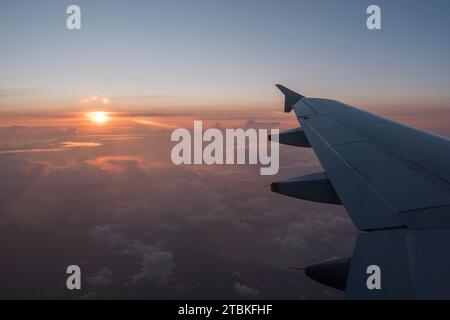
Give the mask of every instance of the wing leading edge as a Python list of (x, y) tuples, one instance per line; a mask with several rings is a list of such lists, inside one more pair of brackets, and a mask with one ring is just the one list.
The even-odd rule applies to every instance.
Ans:
[[(436, 264), (450, 266), (450, 255), (434, 247), (444, 243), (450, 244), (450, 140), (371, 114), (334, 100), (308, 98), (282, 86), (276, 85), (285, 95), (285, 112), (294, 111), (301, 125), (299, 129), (280, 135), (280, 142), (287, 141), (292, 145), (312, 147), (326, 172), (275, 183), (272, 187), (273, 191), (303, 199), (328, 203), (342, 203), (360, 233), (346, 278), (346, 295), (350, 298), (409, 298), (450, 297), (450, 276), (439, 275), (448, 282), (436, 280)], [(385, 285), (382, 289), (370, 290), (367, 286), (367, 267), (377, 262), (380, 267)], [(329, 266), (334, 268), (327, 271), (326, 264), (320, 263), (320, 269), (326, 279), (336, 266), (336, 262), (330, 262)], [(324, 283), (316, 273), (310, 270), (309, 274), (315, 274), (315, 279)], [(296, 131), (299, 135), (296, 143), (293, 136)]]

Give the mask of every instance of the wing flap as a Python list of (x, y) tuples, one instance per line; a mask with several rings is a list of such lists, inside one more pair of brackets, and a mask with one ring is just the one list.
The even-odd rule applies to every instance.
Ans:
[(395, 213), (374, 191), (362, 178), (346, 160), (340, 155), (311, 127), (306, 123), (304, 126), (304, 130), (314, 150), (326, 172), (335, 190), (345, 207), (356, 227), (360, 230), (367, 230), (402, 227), (404, 223)]

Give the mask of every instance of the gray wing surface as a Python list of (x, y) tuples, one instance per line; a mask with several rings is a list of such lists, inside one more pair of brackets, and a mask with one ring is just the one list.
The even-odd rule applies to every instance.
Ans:
[[(345, 289), (347, 298), (450, 298), (450, 277), (436, 271), (450, 268), (450, 162), (450, 140), (445, 138), (392, 121), (334, 100), (305, 97), (277, 84), (280, 90), (286, 94), (285, 112), (294, 111), (301, 125), (300, 129), (280, 134), (280, 143), (312, 147), (325, 171), (313, 184), (309, 178), (301, 177), (274, 184), (271, 190), (306, 200), (343, 204), (359, 233), (353, 257), (335, 262), (326, 262), (311, 266), (307, 274), (325, 284), (329, 284), (330, 273), (343, 279), (333, 279), (332, 283), (345, 283), (338, 288)], [(367, 285), (368, 274), (366, 269), (372, 264), (380, 267), (383, 286), (379, 289), (369, 289)], [(337, 194), (338, 200), (330, 201), (330, 194)], [(300, 142), (292, 143), (294, 133)]]

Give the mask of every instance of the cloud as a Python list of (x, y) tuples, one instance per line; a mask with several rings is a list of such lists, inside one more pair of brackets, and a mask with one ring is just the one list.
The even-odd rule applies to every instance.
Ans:
[(122, 251), (136, 246), (136, 244), (140, 245), (146, 248), (146, 246), (137, 241), (134, 241), (128, 237), (120, 230), (120, 226), (116, 225), (106, 224), (107, 225), (95, 226), (89, 232), (91, 237), (95, 240), (109, 248), (115, 249), (119, 249)]
[(135, 284), (142, 281), (149, 282), (158, 285), (163, 285), (169, 282), (173, 273), (173, 269), (175, 266), (173, 252), (161, 250), (159, 243), (148, 245), (135, 239), (131, 239), (122, 232), (119, 225), (95, 226), (91, 231), (91, 236), (98, 241), (110, 248), (116, 250), (119, 254), (140, 258), (140, 269), (129, 277), (129, 284)]
[(301, 259), (297, 263), (304, 264), (308, 264), (330, 258), (330, 256), (348, 256), (355, 237), (355, 229), (350, 219), (341, 212), (317, 212), (313, 211), (308, 214), (303, 214), (301, 221), (290, 222), (283, 235), (280, 235), (274, 238), (274, 242), (280, 245), (282, 250), (287, 253), (292, 254), (296, 252), (302, 252)]
[[(102, 148), (74, 148), (65, 152), (18, 154), (0, 157), (2, 176), (0, 183), (0, 229), (9, 235), (0, 250), (7, 251), (9, 243), (19, 240), (34, 248), (52, 248), (52, 252), (65, 252), (74, 260), (80, 261), (83, 270), (90, 270), (85, 292), (95, 292), (97, 298), (121, 298), (125, 297), (148, 298), (227, 298), (233, 288), (249, 297), (256, 294), (259, 298), (337, 297), (337, 293), (324, 294), (320, 286), (304, 281), (302, 275), (286, 271), (292, 266), (302, 266), (331, 256), (347, 254), (352, 249), (353, 231), (351, 223), (342, 209), (284, 197), (270, 192), (270, 183), (281, 177), (260, 177), (257, 168), (249, 166), (173, 166), (170, 161), (170, 134), (144, 135), (140, 140), (102, 141)], [(49, 145), (60, 147), (62, 142), (94, 142), (118, 135), (105, 131), (102, 137), (63, 129), (31, 130), (16, 128), (11, 130), (15, 144), (32, 146)], [(293, 164), (283, 168), (282, 178), (309, 173), (312, 169), (311, 153), (286, 147), (282, 163)], [(12, 272), (11, 283), (19, 282), (29, 270), (20, 271), (20, 263), (7, 262)], [(68, 256), (56, 254), (51, 264), (42, 261), (41, 267), (63, 264)], [(23, 290), (33, 293), (37, 280), (22, 281)], [(56, 288), (45, 296), (64, 297), (64, 291)], [(17, 261), (34, 261), (35, 256), (28, 258), (23, 249)], [(13, 289), (5, 289), (0, 296), (4, 296)], [(261, 286), (252, 288), (248, 283), (256, 283)], [(8, 283), (7, 288), (16, 288)]]
[(98, 147), (102, 146), (102, 144), (97, 142), (82, 142), (78, 141), (78, 142), (71, 141), (61, 142), (63, 148), (87, 148)]
[(246, 121), (246, 123), (241, 127), (248, 128), (252, 128), (259, 129), (270, 128), (280, 126), (281, 123), (279, 122), (267, 122), (257, 121), (253, 119), (250, 119)]
[(7, 127), (0, 127), (0, 141), (9, 140), (31, 141), (35, 141), (41, 139), (50, 139), (54, 140), (60, 138), (76, 136), (78, 135), (78, 127), (37, 127), (15, 126), (9, 126)]
[(93, 159), (87, 160), (84, 162), (94, 167), (98, 168), (111, 174), (118, 174), (123, 173), (129, 168), (145, 169), (145, 164), (141, 158), (133, 156), (108, 156), (104, 157), (101, 157)]
[(64, 151), (78, 147), (88, 147), (99, 146), (94, 144), (91, 142), (62, 142), (67, 139), (73, 139), (78, 137), (78, 129), (75, 127), (35, 127), (13, 126), (7, 127), (0, 127), (0, 154), (40, 153)]
[(79, 148), (90, 148), (99, 147), (103, 145), (101, 143), (89, 142), (62, 142), (61, 147), (51, 148), (34, 148), (28, 149), (6, 150), (0, 150), (0, 155), (3, 154), (9, 154), (32, 153), (38, 153), (55, 152), (66, 151), (70, 149)]
[(87, 279), (88, 282), (96, 286), (105, 286), (111, 284), (113, 280), (112, 279), (112, 273), (110, 269), (106, 267), (104, 267), (98, 271), (95, 275)]
[(175, 264), (173, 261), (174, 257), (172, 253), (158, 250), (154, 250), (145, 253), (142, 258), (141, 269), (135, 274), (131, 276), (131, 283), (135, 283), (143, 280), (149, 282), (155, 283), (159, 285), (163, 285), (167, 283), (172, 275)]
[(161, 122), (148, 120), (138, 119), (139, 120), (134, 120), (135, 122), (140, 124), (152, 126), (165, 128), (172, 129), (178, 128), (177, 126), (166, 124)]
[(243, 297), (250, 298), (254, 298), (258, 297), (259, 293), (259, 290), (252, 288), (244, 284), (239, 283), (241, 282), (236, 282), (234, 286), (234, 291), (238, 294)]
[(11, 154), (30, 153), (38, 153), (53, 152), (64, 151), (67, 149), (61, 148), (46, 148), (39, 149), (41, 148), (38, 148), (34, 149), (29, 149), (11, 150), (2, 150), (1, 149), (0, 154)]
[(134, 118), (139, 117), (168, 117), (182, 117), (193, 116), (193, 114), (192, 113), (180, 112), (175, 113), (171, 112), (163, 113), (165, 112), (116, 112), (115, 114), (121, 117), (130, 117)]

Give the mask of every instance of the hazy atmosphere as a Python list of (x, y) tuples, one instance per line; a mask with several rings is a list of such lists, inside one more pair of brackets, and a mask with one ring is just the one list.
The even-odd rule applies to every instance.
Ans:
[[(294, 114), (283, 114), (283, 96), (273, 85), (279, 82), (307, 96), (334, 98), (404, 123), (450, 137), (450, 61), (450, 1), (438, 1), (377, 1), (383, 12), (383, 29), (371, 32), (365, 26), (369, 1), (200, 1), (75, 1), (82, 11), (82, 29), (74, 31), (66, 29), (66, 9), (73, 1), (17, 1), (0, 1), (0, 71), (0, 250), (4, 259), (0, 267), (0, 298), (93, 298), (191, 299), (204, 298), (341, 299), (342, 293), (313, 282), (300, 271), (290, 270), (335, 257), (346, 257), (352, 254), (356, 231), (343, 207), (301, 201), (272, 193), (269, 183), (322, 170), (312, 150), (280, 145), (280, 170), (276, 176), (260, 176), (258, 165), (176, 166), (171, 162), (171, 132), (178, 127), (191, 129), (195, 120), (202, 120), (207, 128), (277, 128), (283, 130), (299, 127)], [(82, 291), (68, 291), (66, 287), (66, 266), (73, 264), (81, 266), (84, 281)]]

